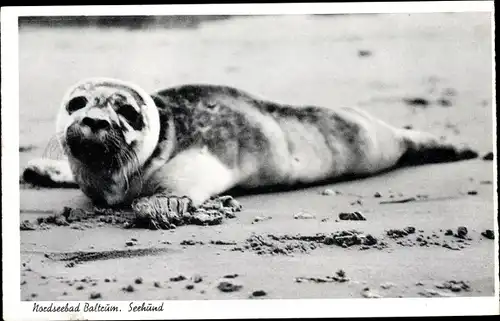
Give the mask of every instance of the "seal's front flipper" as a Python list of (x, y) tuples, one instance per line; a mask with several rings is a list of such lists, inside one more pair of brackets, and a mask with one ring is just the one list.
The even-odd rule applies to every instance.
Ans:
[(426, 133), (410, 130), (405, 130), (403, 134), (406, 150), (401, 157), (397, 165), (404, 166), (419, 165), (424, 164), (437, 163), (452, 162), (477, 158), (479, 153), (465, 146), (457, 146), (453, 144), (439, 141), (436, 137)]
[(132, 208), (138, 221), (147, 223), (151, 229), (169, 229), (182, 224), (185, 219), (191, 216), (191, 214), (194, 210), (191, 199), (185, 196), (179, 197), (174, 195), (157, 194), (147, 197), (142, 197), (135, 200), (132, 204)]
[(41, 158), (37, 159), (31, 160), (23, 171), (22, 178), (24, 182), (37, 186), (46, 187), (50, 187), (79, 188), (75, 181), (68, 162), (67, 160), (57, 160)]
[(230, 196), (220, 196), (211, 198), (198, 207), (194, 206), (190, 198), (186, 196), (182, 197), (160, 193), (152, 196), (138, 198), (131, 204), (135, 215), (134, 227), (147, 227), (151, 229), (171, 229), (181, 225), (191, 224), (194, 225), (214, 225), (221, 224), (225, 218), (234, 218), (236, 212), (241, 211), (242, 207), (239, 203)]

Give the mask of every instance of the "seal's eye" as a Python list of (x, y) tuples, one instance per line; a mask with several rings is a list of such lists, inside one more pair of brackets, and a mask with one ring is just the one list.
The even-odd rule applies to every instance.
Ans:
[(71, 113), (76, 111), (86, 106), (88, 101), (86, 97), (81, 96), (77, 96), (77, 97), (72, 98), (68, 103), (66, 107), (68, 112)]
[(128, 104), (123, 104), (125, 105), (121, 105), (118, 109), (117, 112), (127, 119), (128, 121), (134, 123), (137, 118), (139, 114), (138, 113), (133, 106), (132, 106)]
[(142, 128), (142, 119), (141, 115), (132, 105), (128, 104), (124, 104), (120, 106), (119, 106), (117, 110), (117, 113), (123, 116), (134, 129), (139, 130)]

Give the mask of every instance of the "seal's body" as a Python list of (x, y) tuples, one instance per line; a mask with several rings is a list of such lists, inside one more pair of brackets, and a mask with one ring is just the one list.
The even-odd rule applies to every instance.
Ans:
[(400, 164), (415, 164), (450, 161), (477, 157), (477, 153), (441, 142), (430, 134), (393, 127), (361, 111), (350, 108), (335, 109), (312, 106), (295, 107), (262, 100), (244, 92), (230, 87), (207, 85), (186, 85), (163, 90), (150, 95), (135, 85), (118, 80), (98, 78), (85, 80), (72, 87), (64, 99), (58, 119), (58, 131), (75, 180), (84, 192), (97, 203), (116, 205), (129, 203), (140, 196), (166, 194), (175, 197), (188, 196), (196, 206), (211, 197), (234, 187), (252, 188), (279, 185), (309, 184), (347, 176), (367, 176), (386, 170)]

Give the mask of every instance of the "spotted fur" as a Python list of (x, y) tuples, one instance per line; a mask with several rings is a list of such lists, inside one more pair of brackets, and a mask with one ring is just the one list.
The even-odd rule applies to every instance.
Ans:
[[(94, 200), (110, 205), (128, 203), (140, 196), (168, 195), (188, 197), (195, 206), (215, 195), (237, 186), (248, 188), (316, 183), (349, 175), (367, 176), (401, 164), (401, 159), (407, 164), (414, 160), (418, 163), (459, 160), (476, 157), (477, 153), (439, 142), (433, 135), (395, 128), (359, 110), (348, 108), (326, 108), (314, 106), (294, 106), (263, 100), (235, 88), (211, 85), (183, 85), (148, 94), (134, 84), (112, 79), (89, 79), (74, 85), (64, 97), (58, 119), (58, 131), (63, 133), (61, 143), (66, 152), (75, 180), (86, 194)], [(106, 130), (87, 128), (89, 124)]]

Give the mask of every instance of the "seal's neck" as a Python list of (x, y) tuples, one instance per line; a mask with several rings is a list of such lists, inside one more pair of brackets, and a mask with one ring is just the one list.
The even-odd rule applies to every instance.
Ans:
[(167, 162), (176, 152), (177, 145), (175, 122), (171, 114), (171, 111), (167, 108), (159, 108), (159, 114), (160, 130), (158, 142), (156, 148), (150, 157), (143, 166), (142, 169), (143, 174), (142, 177), (145, 183), (150, 179), (151, 175)]
[(139, 143), (140, 145), (135, 148), (137, 158), (140, 165), (142, 167), (151, 156), (157, 147), (158, 143), (160, 139), (160, 127), (161, 127), (159, 114), (156, 106), (153, 101), (149, 98), (150, 102), (146, 101), (146, 104), (143, 108), (148, 128), (144, 131), (144, 135), (141, 142)]

